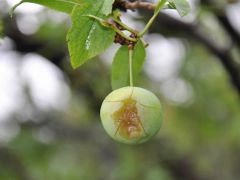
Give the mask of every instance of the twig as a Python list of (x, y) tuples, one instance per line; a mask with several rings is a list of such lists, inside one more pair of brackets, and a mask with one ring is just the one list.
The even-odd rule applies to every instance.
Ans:
[(128, 9), (132, 10), (139, 9), (154, 10), (155, 10), (156, 5), (152, 3), (148, 2), (139, 2), (141, 1), (130, 2), (126, 1), (125, 8)]
[(126, 11), (127, 9), (129, 10), (144, 9), (151, 10), (155, 10), (156, 4), (148, 2), (144, 2), (138, 1), (130, 2), (126, 0), (116, 0), (113, 6), (115, 8), (117, 8), (121, 10)]
[(229, 21), (229, 19), (227, 17), (225, 12), (222, 12), (216, 15), (219, 21), (228, 33), (234, 43), (235, 42), (240, 48), (240, 34), (232, 25)]

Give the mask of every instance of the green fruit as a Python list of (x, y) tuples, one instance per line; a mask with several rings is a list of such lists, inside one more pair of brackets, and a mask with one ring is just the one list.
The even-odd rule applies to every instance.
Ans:
[(157, 97), (151, 92), (145, 89), (137, 87), (123, 87), (112, 92), (106, 97), (102, 104), (100, 114), (103, 126), (106, 131), (111, 137), (117, 141), (128, 144), (139, 144), (144, 142), (148, 140), (154, 136), (159, 130), (162, 122), (162, 110), (161, 105)]

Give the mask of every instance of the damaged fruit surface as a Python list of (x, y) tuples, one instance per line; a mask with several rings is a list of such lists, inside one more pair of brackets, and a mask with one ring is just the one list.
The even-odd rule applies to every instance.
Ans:
[(157, 97), (151, 92), (145, 89), (137, 87), (125, 87), (116, 90), (112, 92), (107, 96), (103, 102), (100, 113), (103, 126), (107, 133), (114, 139), (120, 142), (128, 144), (137, 144), (145, 142), (151, 138), (157, 133), (160, 128), (162, 120), (162, 112), (161, 105)]

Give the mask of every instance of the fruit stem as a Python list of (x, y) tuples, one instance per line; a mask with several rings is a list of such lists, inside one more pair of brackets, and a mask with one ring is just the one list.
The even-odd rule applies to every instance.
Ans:
[(132, 70), (133, 66), (132, 68), (133, 54), (133, 50), (131, 49), (129, 49), (129, 74), (130, 82), (130, 86), (133, 87), (133, 74)]

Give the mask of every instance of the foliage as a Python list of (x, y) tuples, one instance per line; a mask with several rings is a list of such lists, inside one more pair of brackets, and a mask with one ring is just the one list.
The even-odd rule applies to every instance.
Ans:
[[(173, 0), (160, 0), (155, 9), (153, 17), (142, 32), (138, 33), (131, 29), (128, 29), (128, 26), (121, 23), (121, 21), (116, 12), (112, 7), (114, 0), (56, 0), (52, 1), (40, 0), (23, 0), (13, 7), (10, 13), (12, 14), (16, 7), (25, 2), (28, 2), (40, 4), (56, 10), (71, 14), (72, 26), (68, 32), (67, 39), (71, 62), (73, 68), (77, 68), (90, 59), (100, 54), (112, 44), (114, 40), (115, 32), (124, 38), (135, 44), (146, 32), (158, 14), (165, 4), (170, 4), (169, 8), (176, 8), (180, 15), (184, 16), (188, 14), (190, 10), (189, 6), (186, 0), (177, 1)], [(126, 86), (127, 81), (126, 76), (132, 73), (127, 71), (125, 60), (123, 60), (124, 64), (118, 63), (118, 62), (122, 55), (121, 51), (126, 51), (126, 47), (123, 47), (118, 54), (115, 56), (112, 73), (112, 85), (113, 89), (120, 87)], [(145, 55), (140, 52), (142, 54), (138, 54), (138, 46), (137, 49), (134, 53), (133, 75), (135, 80), (137, 74), (141, 71)], [(116, 26), (108, 21), (109, 16), (117, 23), (137, 37), (136, 39), (127, 36)], [(121, 64), (120, 70), (114, 66)], [(129, 43), (127, 40), (126, 42), (127, 46)], [(122, 77), (119, 77), (121, 73)]]
[(76, 69), (78, 67), (91, 58), (97, 55), (102, 52), (112, 44), (114, 36), (114, 32), (110, 29), (106, 29), (106, 28), (101, 26), (97, 21), (88, 17), (84, 16), (89, 14), (94, 15), (101, 17), (105, 15), (99, 12), (103, 11), (103, 2), (99, 1), (96, 3), (87, 3), (80, 6), (76, 6), (73, 10), (71, 17), (73, 23), (71, 28), (68, 33), (67, 40), (68, 42), (72, 66)]

